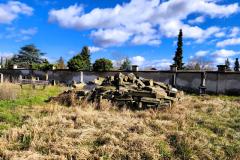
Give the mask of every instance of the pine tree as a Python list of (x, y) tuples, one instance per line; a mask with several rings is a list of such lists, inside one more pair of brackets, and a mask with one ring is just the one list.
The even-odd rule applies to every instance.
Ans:
[(177, 49), (175, 53), (175, 57), (173, 58), (174, 62), (174, 66), (175, 64), (179, 70), (182, 70), (183, 68), (184, 63), (182, 63), (183, 55), (183, 48), (182, 50), (183, 44), (183, 35), (182, 30), (181, 28), (178, 36), (178, 38)]
[(227, 71), (231, 71), (230, 64), (230, 62), (228, 58), (227, 59), (225, 62), (226, 68)]
[(237, 57), (235, 61), (234, 71), (238, 72), (239, 70), (239, 61)]

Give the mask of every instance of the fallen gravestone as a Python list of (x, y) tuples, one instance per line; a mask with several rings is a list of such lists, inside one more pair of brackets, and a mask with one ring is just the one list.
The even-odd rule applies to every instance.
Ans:
[[(91, 85), (96, 85), (91, 89), (78, 89), (76, 88), (65, 92), (56, 97), (51, 97), (50, 101), (59, 103), (63, 105), (68, 105), (68, 106), (80, 104), (84, 101), (100, 103), (103, 99), (107, 100), (120, 107), (125, 106), (129, 108), (136, 109), (159, 108), (171, 107), (176, 101), (178, 101), (183, 93), (174, 88), (170, 85), (159, 82), (156, 82), (150, 79), (146, 79), (136, 76), (132, 73), (126, 75), (119, 73), (114, 76), (110, 76), (103, 78), (99, 78), (88, 84)], [(84, 88), (90, 88), (92, 87), (87, 87), (88, 85)]]

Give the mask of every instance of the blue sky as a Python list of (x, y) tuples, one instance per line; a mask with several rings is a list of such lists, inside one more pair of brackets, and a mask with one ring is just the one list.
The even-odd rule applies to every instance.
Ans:
[(133, 64), (137, 64), (144, 68), (148, 67), (165, 68), (169, 68), (176, 49), (176, 40), (179, 29), (182, 28), (184, 36), (184, 63), (194, 63), (197, 61), (211, 61), (213, 65), (224, 63), (225, 58), (229, 58), (232, 63), (236, 57), (240, 57), (240, 9), (238, 0), (142, 0), (60, 0), (30, 0), (12, 1), (0, 0), (0, 56), (8, 56), (17, 53), (20, 47), (24, 45), (33, 43), (44, 52), (51, 61), (56, 61), (61, 55), (66, 61), (81, 50), (84, 45), (89, 46), (92, 52), (92, 61), (98, 58), (105, 57), (117, 62), (126, 57), (129, 57)]

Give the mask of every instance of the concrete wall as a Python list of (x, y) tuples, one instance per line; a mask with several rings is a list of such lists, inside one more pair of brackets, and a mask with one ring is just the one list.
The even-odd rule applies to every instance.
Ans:
[[(185, 91), (197, 93), (199, 92), (199, 88), (201, 84), (203, 72), (181, 71), (176, 72), (166, 71), (137, 71), (139, 72), (134, 72), (136, 75), (144, 78), (151, 79), (173, 85), (177, 88)], [(206, 92), (214, 94), (231, 94), (240, 95), (240, 73), (236, 72), (224, 72), (210, 71), (206, 73)], [(74, 79), (76, 82), (80, 82), (81, 76), (80, 72), (73, 72), (66, 70), (56, 70), (47, 72), (34, 70), (23, 70), (19, 69), (11, 70), (0, 69), (0, 73), (4, 74), (4, 80), (14, 81), (18, 79), (20, 75), (26, 78), (30, 78), (32, 75), (41, 79), (39, 80), (44, 80), (46, 77), (46, 72), (48, 75), (48, 80), (50, 81), (55, 80), (60, 83), (70, 84)], [(86, 83), (95, 79), (100, 76), (101, 77), (112, 76), (119, 72), (118, 71), (104, 72), (97, 72), (83, 71), (83, 79)], [(131, 72), (121, 72), (124, 74), (127, 74)]]

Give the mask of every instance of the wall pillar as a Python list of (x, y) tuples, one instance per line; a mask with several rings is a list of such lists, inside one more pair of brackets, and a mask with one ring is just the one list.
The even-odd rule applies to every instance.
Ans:
[(0, 83), (3, 83), (3, 75), (4, 74), (0, 73)]
[(206, 72), (202, 72), (201, 75), (201, 83), (199, 87), (199, 94), (202, 95), (206, 94)]
[(45, 76), (45, 80), (48, 81), (48, 73), (46, 73)]
[(22, 81), (23, 78), (22, 75), (19, 75), (19, 81)]
[(81, 70), (80, 75), (80, 83), (84, 83), (83, 78), (83, 72)]
[(176, 74), (175, 72), (172, 76), (172, 84), (170, 84), (174, 87), (176, 87)]

